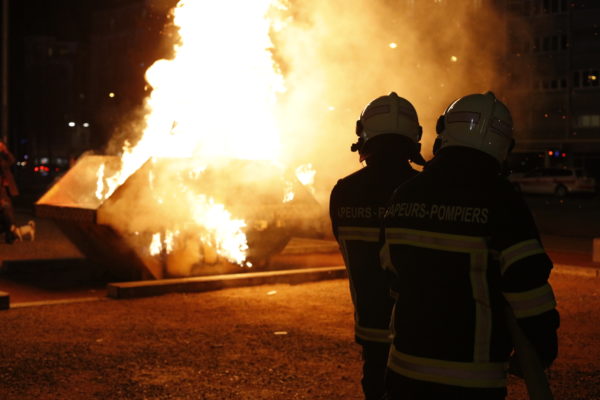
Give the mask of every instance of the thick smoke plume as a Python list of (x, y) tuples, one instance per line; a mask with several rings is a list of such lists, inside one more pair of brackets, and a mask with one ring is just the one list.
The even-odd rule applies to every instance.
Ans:
[(501, 87), (504, 74), (502, 68), (505, 26), (498, 10), (491, 6), (492, 1), (462, 0), (403, 0), (389, 1), (341, 0), (291, 0), (287, 5), (287, 23), (283, 29), (273, 33), (275, 59), (284, 73), (288, 91), (282, 96), (281, 121), (286, 158), (293, 164), (311, 162), (316, 166), (320, 201), (324, 201), (335, 180), (360, 167), (357, 155), (349, 151), (350, 144), (355, 141), (355, 122), (365, 105), (376, 97), (394, 91), (414, 104), (424, 130), (422, 154), (430, 159), (437, 118), (454, 99), (466, 94), (491, 90), (496, 91)]
[[(350, 151), (350, 145), (356, 141), (355, 123), (365, 105), (375, 98), (393, 91), (412, 102), (416, 109), (423, 129), (422, 154), (430, 159), (436, 119), (452, 101), (463, 95), (491, 90), (500, 95), (505, 74), (502, 67), (505, 51), (505, 20), (490, 0), (279, 0), (273, 1), (270, 54), (266, 54), (266, 69), (270, 70), (270, 63), (281, 72), (286, 90), (277, 92), (277, 119), (283, 153), (277, 159), (283, 170), (310, 163), (316, 168), (315, 196), (324, 212), (327, 206), (329, 193), (336, 180), (359, 168), (358, 155)], [(246, 15), (241, 10), (256, 3), (243, 0), (230, 1), (231, 7), (211, 2), (214, 7), (205, 9), (201, 0), (185, 0), (178, 5), (187, 4), (180, 12), (194, 9), (196, 13), (182, 15), (196, 28), (198, 15), (219, 23), (183, 36), (193, 50), (185, 50), (188, 56), (172, 70), (162, 70), (169, 84), (160, 86), (152, 83), (153, 95), (168, 92), (173, 96), (162, 96), (159, 109), (168, 124), (153, 126), (147, 116), (121, 128), (133, 147), (150, 142), (157, 153), (150, 156), (172, 157), (168, 149), (196, 155), (209, 166), (232, 126), (239, 126), (226, 144), (240, 144), (256, 153), (275, 145), (271, 137), (260, 134), (270, 130), (267, 123), (253, 122), (252, 116), (262, 87), (252, 75), (254, 53), (265, 56), (263, 42), (255, 49), (241, 39), (252, 34), (257, 16)], [(140, 213), (140, 220), (129, 217), (127, 212), (118, 212), (111, 223), (115, 226), (127, 226), (130, 231), (165, 231), (171, 229), (177, 218), (155, 212)], [(230, 179), (222, 179), (237, 197), (214, 196), (239, 218), (252, 212), (238, 209), (234, 202), (247, 203)], [(173, 140), (191, 133), (204, 139), (183, 147)], [(153, 131), (159, 140), (137, 140), (130, 132)], [(280, 178), (272, 188), (278, 203), (284, 199)], [(170, 184), (176, 179), (167, 179), (166, 187), (181, 199), (181, 189)], [(216, 189), (203, 180), (198, 189), (210, 193)], [(141, 197), (135, 196), (127, 206), (134, 211)], [(262, 202), (259, 208), (268, 213), (267, 202)], [(230, 12), (237, 24), (226, 22)], [(195, 111), (178, 118), (187, 109)], [(122, 148), (123, 135), (116, 140)], [(189, 211), (190, 206), (181, 206), (180, 210)], [(260, 171), (252, 174), (254, 178), (261, 177)], [(175, 83), (180, 74), (186, 78)], [(267, 187), (269, 179), (260, 179)], [(165, 207), (169, 213), (177, 207)], [(246, 197), (260, 200), (255, 194)], [(167, 65), (162, 60), (155, 65)], [(202, 123), (195, 129), (192, 123)], [(191, 218), (185, 214), (181, 221)], [(141, 226), (128, 227), (135, 222)], [(253, 182), (239, 182), (253, 186)]]

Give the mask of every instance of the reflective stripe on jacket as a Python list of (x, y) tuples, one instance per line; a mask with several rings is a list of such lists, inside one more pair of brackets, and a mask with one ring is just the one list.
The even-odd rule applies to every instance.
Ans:
[(414, 379), (457, 386), (470, 387), (479, 387), (493, 388), (506, 386), (506, 376), (505, 372), (508, 366), (507, 363), (495, 362), (497, 363), (485, 362), (456, 362), (432, 359), (413, 356), (400, 352), (392, 346), (388, 363), (389, 368), (397, 373)]
[(348, 273), (350, 290), (355, 310), (355, 336), (358, 342), (370, 342), (391, 343), (390, 319), (393, 300), (390, 296), (389, 280), (381, 267), (379, 259), (381, 220), (385, 212), (387, 204), (395, 188), (417, 173), (407, 163), (403, 165), (396, 162), (387, 168), (368, 166), (338, 181), (332, 191), (330, 203), (330, 215), (334, 234), (339, 244)]

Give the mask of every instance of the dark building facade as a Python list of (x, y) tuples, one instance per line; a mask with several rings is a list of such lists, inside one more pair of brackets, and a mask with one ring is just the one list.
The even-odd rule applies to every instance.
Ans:
[(89, 128), (90, 127), (84, 87), (85, 79), (81, 74), (84, 70), (85, 60), (78, 44), (74, 42), (60, 41), (52, 37), (37, 36), (25, 38), (24, 67), (22, 85), (18, 90), (20, 97), (19, 102), (24, 105), (25, 112), (19, 115), (17, 138), (18, 153), (31, 159), (37, 162), (54, 163), (59, 159), (67, 160), (70, 156), (89, 148), (90, 137)]
[(585, 166), (595, 170), (595, 175), (600, 175), (600, 0), (508, 0), (507, 36), (508, 40), (506, 60), (508, 75), (506, 95), (513, 103), (517, 142), (515, 153), (523, 159), (522, 167), (537, 163), (532, 158), (542, 158), (545, 165), (563, 165)]
[[(165, 36), (169, 36), (169, 27), (165, 28), (169, 15), (168, 10), (176, 5), (176, 1), (166, 0), (106, 0), (93, 11), (90, 36), (90, 75), (89, 90), (91, 106), (94, 110), (95, 122), (98, 134), (95, 139), (94, 147), (101, 147), (107, 143), (113, 135), (118, 134), (115, 129), (127, 130), (128, 122), (133, 121), (150, 89), (145, 82), (145, 72), (156, 59), (167, 57), (171, 51), (172, 43), (168, 40), (163, 40)], [(124, 132), (128, 137), (133, 132)]]

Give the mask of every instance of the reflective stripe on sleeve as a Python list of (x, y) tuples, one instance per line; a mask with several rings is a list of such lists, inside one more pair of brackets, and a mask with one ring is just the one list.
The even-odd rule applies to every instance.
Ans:
[(367, 341), (385, 343), (391, 343), (393, 338), (392, 333), (390, 329), (379, 329), (363, 327), (356, 324), (355, 327), (355, 333), (356, 337), (360, 338)]
[(379, 240), (380, 228), (358, 227), (347, 226), (343, 226), (338, 228), (338, 234), (339, 240), (354, 240), (370, 242), (378, 242)]
[(501, 274), (503, 275), (510, 266), (516, 262), (527, 257), (538, 254), (544, 254), (545, 252), (543, 248), (537, 239), (532, 239), (530, 240), (522, 241), (506, 249), (500, 253), (500, 262)]
[(395, 372), (401, 375), (414, 379), (425, 381), (465, 387), (482, 388), (500, 388), (506, 386), (506, 372), (507, 367), (506, 363), (476, 362), (461, 362), (433, 359), (414, 356), (399, 352), (392, 346), (388, 362), (388, 367)]
[(399, 228), (386, 228), (385, 235), (387, 241), (392, 244), (402, 244), (448, 251), (459, 252), (487, 251), (487, 246), (485, 240), (481, 237), (458, 235)]
[(524, 292), (515, 293), (503, 292), (504, 296), (511, 306), (517, 318), (523, 318), (538, 315), (551, 310), (555, 308), (556, 304), (555, 298), (552, 289), (549, 284), (545, 284), (535, 289)]

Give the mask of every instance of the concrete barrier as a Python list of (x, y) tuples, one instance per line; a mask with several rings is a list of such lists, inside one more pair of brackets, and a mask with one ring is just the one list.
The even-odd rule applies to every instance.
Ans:
[(600, 278), (600, 269), (596, 268), (576, 266), (577, 265), (572, 265), (554, 264), (554, 267), (552, 273), (556, 273), (583, 277), (592, 278)]
[(344, 266), (329, 267), (248, 273), (233, 274), (176, 279), (167, 279), (129, 282), (111, 283), (107, 285), (107, 296), (116, 299), (125, 299), (160, 295), (170, 293), (180, 293), (201, 292), (246, 286), (252, 286), (270, 284), (294, 284), (331, 279), (339, 279), (348, 277)]
[(600, 238), (595, 238), (593, 239), (592, 250), (592, 261), (595, 262), (600, 262)]
[(0, 291), (0, 310), (6, 310), (10, 308), (10, 297), (9, 293)]

